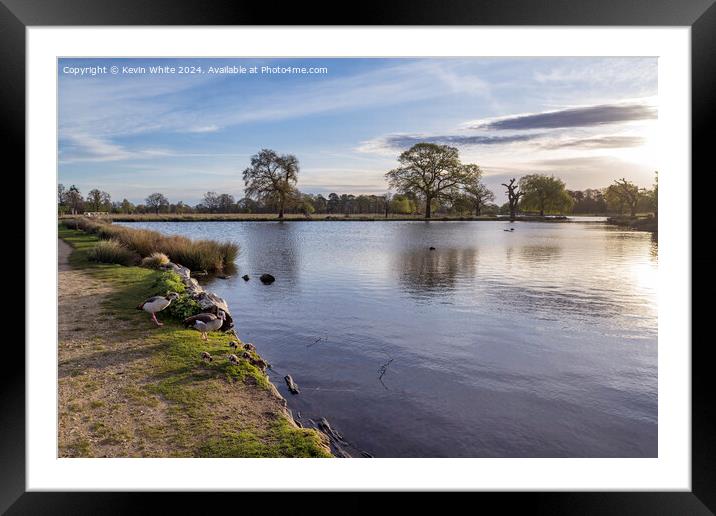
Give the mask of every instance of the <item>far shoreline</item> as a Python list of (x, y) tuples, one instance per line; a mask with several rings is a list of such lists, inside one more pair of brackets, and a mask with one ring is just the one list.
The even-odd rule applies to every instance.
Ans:
[[(488, 222), (509, 222), (510, 218), (506, 216), (480, 216), (472, 217), (440, 216), (428, 218), (417, 216), (391, 216), (386, 218), (382, 215), (352, 215), (348, 216), (340, 215), (314, 215), (307, 217), (301, 214), (287, 214), (282, 218), (278, 218), (276, 214), (218, 214), (211, 214), (114, 214), (98, 215), (93, 218), (118, 222), (359, 222), (404, 222), (408, 221), (423, 222), (440, 222), (463, 221)], [(586, 221), (584, 222), (606, 223), (609, 215), (548, 215), (544, 216), (534, 215), (522, 215), (515, 218), (514, 222), (572, 222), (574, 217), (583, 217), (587, 218), (602, 217), (604, 221)], [(77, 214), (60, 216), (60, 220), (67, 218), (76, 218)]]

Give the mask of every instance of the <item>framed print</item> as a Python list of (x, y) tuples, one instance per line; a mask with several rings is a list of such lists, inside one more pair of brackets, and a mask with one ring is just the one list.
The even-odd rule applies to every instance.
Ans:
[(107, 1), (94, 4), (5, 1), (2, 11), (3, 99), (9, 149), (26, 165), (26, 347), (11, 363), (25, 364), (4, 377), (3, 510), (20, 513), (107, 505), (129, 510), (143, 491), (498, 491), (507, 505), (525, 503), (544, 512), (664, 512), (707, 514), (714, 509), (713, 426), (706, 340), (692, 339), (692, 309), (703, 316), (705, 306), (691, 303), (692, 233), (701, 181), (691, 172), (705, 161), (713, 92), (715, 8), (709, 2), (629, 4), (554, 3), (538, 10), (526, 2), (508, 2), (498, 7), (460, 1), (440, 9), (428, 1), (366, 10), (351, 20), (310, 20), (310, 9), (299, 16), (219, 3), (212, 12), (192, 3), (142, 6)]

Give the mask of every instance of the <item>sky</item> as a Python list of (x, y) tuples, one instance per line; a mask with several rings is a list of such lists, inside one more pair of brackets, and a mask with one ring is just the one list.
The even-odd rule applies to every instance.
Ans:
[(78, 186), (83, 194), (94, 188), (107, 191), (116, 202), (125, 198), (140, 204), (150, 192), (163, 192), (171, 202), (199, 203), (207, 191), (232, 194), (237, 200), (244, 196), (242, 174), (252, 155), (264, 148), (296, 155), (300, 163), (298, 188), (305, 193), (383, 194), (389, 190), (383, 174), (398, 165), (399, 154), (417, 142), (426, 141), (458, 147), (462, 163), (478, 163), (498, 202), (504, 202), (504, 181), (530, 173), (554, 174), (575, 190), (606, 187), (616, 178), (626, 177), (641, 186), (651, 186), (657, 166), (654, 145), (658, 111), (656, 58), (478, 58), (214, 59), (62, 59), (58, 60), (59, 108), (59, 183)]

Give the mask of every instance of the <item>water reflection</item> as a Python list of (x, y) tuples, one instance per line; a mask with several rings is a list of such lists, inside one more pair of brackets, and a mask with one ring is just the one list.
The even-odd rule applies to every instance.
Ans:
[(521, 247), (520, 248), (520, 253), (524, 261), (529, 262), (542, 262), (554, 260), (560, 256), (562, 252), (562, 248), (555, 245), (526, 245)]
[[(254, 343), (277, 371), (277, 388), (286, 394), (291, 410), (313, 417), (324, 417), (351, 443), (377, 457), (541, 457), (552, 456), (615, 457), (654, 457), (657, 452), (657, 239), (647, 234), (596, 224), (517, 223), (513, 232), (505, 232), (509, 222), (494, 222), (176, 223), (148, 224), (150, 228), (169, 233), (234, 241), (240, 244), (239, 274), (250, 273), (253, 281), (215, 280), (210, 288), (229, 302), (242, 338)], [(290, 374), (304, 389), (299, 397), (286, 393), (281, 374)], [(262, 285), (256, 277), (265, 271), (278, 278), (272, 286)], [(379, 368), (394, 357), (382, 379), (388, 390), (379, 382)]]
[(263, 222), (257, 223), (242, 223), (242, 234), (243, 238), (241, 268), (241, 274), (248, 274), (257, 279), (262, 273), (270, 273), (281, 279), (278, 285), (296, 285), (300, 276), (302, 259), (304, 249), (300, 242), (300, 231), (297, 227), (299, 223)]
[(434, 295), (443, 296), (449, 295), (455, 290), (456, 282), (476, 276), (479, 256), (478, 248), (454, 248), (430, 250), (423, 248), (417, 249), (413, 248), (396, 253), (396, 263), (394, 269), (398, 271), (400, 283), (408, 294), (412, 295), (419, 299)]

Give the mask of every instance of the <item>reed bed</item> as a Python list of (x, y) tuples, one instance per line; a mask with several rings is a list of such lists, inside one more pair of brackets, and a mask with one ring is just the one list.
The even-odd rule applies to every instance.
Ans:
[(150, 257), (155, 253), (161, 253), (165, 255), (172, 261), (185, 266), (192, 270), (201, 270), (209, 272), (223, 272), (231, 268), (239, 252), (239, 246), (232, 243), (222, 243), (211, 240), (194, 240), (181, 236), (168, 236), (152, 230), (130, 228), (114, 225), (108, 222), (79, 217), (66, 222), (68, 226), (96, 235), (103, 240), (111, 241), (137, 254), (141, 258)]
[(118, 264), (128, 266), (137, 264), (140, 258), (138, 254), (124, 246), (115, 240), (104, 240), (98, 244), (88, 252), (87, 257), (90, 261), (105, 263)]

